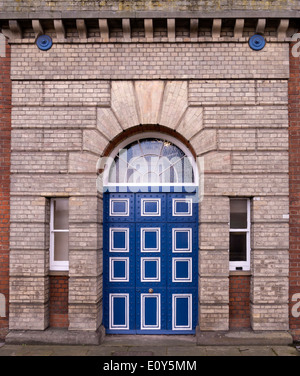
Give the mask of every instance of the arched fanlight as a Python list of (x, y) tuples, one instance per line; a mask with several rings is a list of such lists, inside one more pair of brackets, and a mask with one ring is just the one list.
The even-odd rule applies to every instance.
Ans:
[(195, 184), (196, 181), (195, 164), (194, 158), (188, 149), (173, 138), (169, 137), (165, 138), (161, 135), (157, 136), (149, 133), (142, 136), (129, 139), (121, 144), (112, 154), (111, 162), (106, 166), (104, 182), (109, 185), (176, 185)]

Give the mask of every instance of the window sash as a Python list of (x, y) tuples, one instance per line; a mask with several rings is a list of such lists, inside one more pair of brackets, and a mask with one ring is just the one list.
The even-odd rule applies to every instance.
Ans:
[(55, 229), (54, 226), (55, 217), (54, 202), (56, 200), (60, 198), (52, 198), (50, 202), (50, 252), (49, 250), (50, 258), (50, 270), (61, 271), (68, 271), (69, 269), (69, 261), (67, 260), (62, 261), (58, 261), (54, 259), (55, 253), (55, 233), (69, 233), (69, 229)]
[[(249, 271), (250, 269), (250, 255), (251, 249), (250, 232), (251, 228), (250, 207), (250, 199), (240, 198), (235, 198), (231, 200), (247, 200), (247, 226), (248, 227), (239, 229), (237, 228), (230, 228), (229, 232), (232, 233), (241, 233), (246, 234), (246, 257), (245, 261), (229, 261), (229, 267), (230, 271), (243, 270)], [(230, 256), (230, 248), (229, 250), (229, 258)]]
[[(142, 139), (140, 134), (132, 136), (127, 139), (117, 146), (111, 154), (110, 162), (104, 166), (103, 185), (109, 187), (136, 186), (137, 184), (140, 186), (184, 186), (182, 185), (197, 186), (199, 183), (199, 175), (197, 163), (193, 156), (187, 147), (171, 136), (165, 137), (162, 139), (160, 134), (156, 132), (144, 132)], [(185, 172), (189, 171), (191, 173), (180, 175), (184, 181), (171, 182), (168, 178), (166, 181), (146, 181), (142, 179), (140, 182), (127, 180), (125, 179), (125, 175), (119, 176), (117, 165), (121, 160), (124, 165), (123, 171), (126, 172), (131, 166), (135, 172), (135, 176), (139, 177), (140, 169), (136, 169), (135, 165), (131, 163), (131, 159), (125, 158), (120, 150), (130, 150), (134, 148), (137, 153), (133, 159), (139, 157), (144, 158), (145, 162), (148, 156), (155, 154), (155, 157), (168, 159), (168, 154), (164, 155), (163, 151), (162, 144), (160, 148), (156, 147), (151, 152), (148, 150), (144, 150), (140, 143), (147, 139), (150, 139), (159, 143), (173, 144), (177, 149), (181, 150), (183, 159), (181, 158), (172, 164), (173, 168), (178, 164), (179, 160), (187, 162), (183, 166)], [(167, 168), (159, 172), (160, 177), (166, 179), (166, 172), (170, 168)], [(148, 177), (152, 175), (152, 169), (147, 171), (151, 173)], [(155, 162), (153, 166), (159, 166)], [(149, 166), (148, 161), (145, 165)], [(127, 157), (129, 156), (127, 151)], [(118, 177), (121, 179), (116, 179)]]

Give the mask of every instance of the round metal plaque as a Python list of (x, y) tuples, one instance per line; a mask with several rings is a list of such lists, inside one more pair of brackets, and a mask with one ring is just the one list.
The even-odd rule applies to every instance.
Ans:
[(46, 35), (42, 35), (37, 38), (36, 44), (40, 50), (46, 51), (50, 49), (51, 48), (53, 44), (52, 39), (50, 36)]
[(259, 35), (253, 35), (249, 40), (249, 45), (252, 49), (257, 51), (263, 49), (266, 43), (266, 42), (263, 36)]

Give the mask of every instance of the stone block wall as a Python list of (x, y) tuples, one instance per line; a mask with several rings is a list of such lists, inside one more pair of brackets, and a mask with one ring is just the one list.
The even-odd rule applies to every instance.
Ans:
[[(34, 44), (23, 44), (12, 50), (12, 73), (14, 80), (68, 80), (144, 80), (148, 80), (150, 75), (152, 80), (184, 80), (188, 79), (201, 80), (209, 79), (246, 80), (252, 79), (259, 80), (283, 80), (288, 78), (288, 51), (285, 43), (268, 43), (262, 51), (256, 53), (250, 49), (248, 43), (194, 43), (189, 42), (180, 44), (168, 43), (110, 43), (106, 44), (90, 43), (83, 43), (77, 44), (74, 50), (74, 44), (55, 43), (51, 49), (46, 53), (37, 49)], [(265, 103), (270, 101), (268, 89), (261, 83), (257, 100)], [(262, 108), (258, 108), (257, 112), (253, 113), (245, 125), (251, 125)], [(51, 89), (47, 88), (48, 96), (43, 99), (46, 103), (50, 101)], [(230, 112), (226, 113), (227, 108), (224, 108), (225, 119), (230, 122)], [(197, 100), (196, 87), (192, 92), (193, 103)], [(210, 94), (205, 100), (209, 101), (213, 91), (206, 86)], [(267, 111), (268, 115), (267, 119), (272, 122), (270, 116), (276, 117), (275, 115)], [(58, 101), (64, 102), (64, 96), (58, 96)], [(71, 103), (76, 101), (76, 98), (70, 99)], [(107, 100), (107, 95), (104, 95), (103, 101)], [(31, 69), (34, 62), (36, 69)], [(98, 95), (103, 90), (97, 89)], [(243, 118), (248, 119), (247, 112)], [(64, 109), (63, 103), (61, 109), (62, 113)], [(214, 115), (208, 113), (208, 118)], [(272, 55), (275, 60), (270, 60)], [(234, 99), (230, 98), (230, 104)], [(198, 88), (200, 94), (202, 89)]]
[(49, 197), (69, 197), (70, 218), (68, 317), (70, 330), (96, 330), (102, 323), (102, 195), (97, 188), (97, 161), (107, 148), (114, 146), (114, 138), (139, 125), (142, 132), (149, 125), (162, 125), (175, 135), (185, 138), (202, 162), (202, 201), (200, 207), (199, 246), (199, 330), (225, 330), (229, 328), (230, 300), (232, 296), (229, 287), (229, 197), (249, 197), (251, 201), (251, 225), (252, 245), (251, 256), (250, 311), (251, 326), (255, 330), (288, 330), (288, 284), (289, 235), (287, 215), (289, 211), (288, 160), (288, 106), (289, 50), (287, 42), (268, 42), (263, 51), (253, 52), (246, 42), (163, 43), (55, 43), (49, 51), (43, 53), (32, 43), (16, 43), (12, 47), (12, 77), (13, 104), (12, 119), (11, 234), (10, 329), (45, 329), (49, 324)]

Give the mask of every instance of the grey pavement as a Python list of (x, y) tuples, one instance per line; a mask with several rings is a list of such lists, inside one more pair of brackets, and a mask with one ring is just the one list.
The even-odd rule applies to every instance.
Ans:
[(18, 345), (10, 344), (0, 343), (0, 356), (93, 356), (127, 356), (131, 357), (140, 356), (153, 356), (151, 357), (166, 356), (172, 357), (181, 356), (239, 356), (243, 357), (248, 356), (285, 356), (300, 356), (300, 347), (295, 345), (266, 345), (252, 346), (243, 345), (225, 346), (227, 345), (200, 346), (196, 344), (196, 338), (192, 336), (132, 336), (128, 335), (114, 336), (107, 335), (101, 345), (49, 345), (45, 344), (39, 345), (17, 344)]

